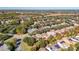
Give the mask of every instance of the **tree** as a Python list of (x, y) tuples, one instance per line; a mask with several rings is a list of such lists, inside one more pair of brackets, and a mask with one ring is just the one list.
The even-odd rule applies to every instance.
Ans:
[(55, 44), (56, 43), (56, 39), (51, 35), (50, 35), (47, 41), (48, 41), (49, 44)]
[(39, 46), (41, 47), (45, 47), (46, 45), (46, 41), (43, 39), (41, 39), (39, 40), (40, 44)]
[(75, 27), (76, 34), (77, 33), (79, 33), (79, 26)]
[(63, 34), (64, 37), (69, 37), (69, 32), (67, 31), (66, 30)]
[(69, 34), (67, 35), (73, 37), (77, 35), (77, 34), (74, 29), (70, 29), (68, 32)]
[(70, 47), (68, 47), (68, 51), (73, 51), (74, 49), (73, 45), (70, 45)]
[(16, 29), (16, 33), (19, 34), (24, 34), (26, 31), (24, 27), (20, 25), (20, 27), (19, 25)]
[(33, 49), (37, 50), (35, 51), (39, 50), (40, 46), (40, 41), (37, 41), (34, 45)]
[(15, 25), (17, 24), (17, 20), (15, 19), (13, 19), (10, 23), (10, 24)]
[(34, 45), (35, 47), (32, 49), (38, 50), (40, 50), (38, 49), (44, 47), (48, 44), (47, 40), (41, 39), (37, 41)]
[(15, 49), (15, 47), (13, 43), (11, 42), (6, 42), (5, 44), (7, 45), (9, 50), (14, 51)]
[(31, 37), (27, 37), (22, 40), (30, 46), (33, 46), (36, 41), (36, 39)]
[(58, 33), (56, 33), (55, 39), (58, 40), (62, 39), (62, 35)]
[(14, 51), (16, 48), (16, 39), (9, 39), (4, 42), (7, 46), (9, 50)]
[(79, 51), (79, 43), (76, 43), (75, 45), (76, 51)]

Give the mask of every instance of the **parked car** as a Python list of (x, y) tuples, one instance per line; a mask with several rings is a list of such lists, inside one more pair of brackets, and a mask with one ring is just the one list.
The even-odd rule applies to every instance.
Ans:
[(47, 45), (46, 50), (51, 51), (52, 51), (50, 47), (49, 48)]

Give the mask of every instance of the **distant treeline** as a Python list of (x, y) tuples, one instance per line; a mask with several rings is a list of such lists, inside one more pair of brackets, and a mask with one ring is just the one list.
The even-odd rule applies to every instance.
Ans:
[(0, 12), (26, 12), (26, 13), (31, 12), (40, 13), (38, 12), (47, 13), (79, 13), (79, 10), (0, 10)]

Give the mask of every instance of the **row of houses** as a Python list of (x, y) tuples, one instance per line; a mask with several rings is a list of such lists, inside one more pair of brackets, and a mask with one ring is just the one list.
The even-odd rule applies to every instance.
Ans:
[(32, 35), (32, 37), (34, 37), (38, 39), (42, 38), (46, 40), (51, 36), (56, 36), (57, 32), (58, 33), (62, 35), (67, 31), (70, 29), (75, 28), (72, 26), (68, 27), (67, 27), (60, 30), (51, 30), (48, 32), (40, 34)]
[(52, 31), (48, 31), (50, 32), (40, 34), (32, 35), (32, 37), (34, 37), (38, 39), (42, 38), (46, 40), (47, 40), (50, 35), (55, 36), (56, 34), (53, 30)]
[[(12, 22), (14, 20), (0, 20), (0, 24), (8, 24)], [(24, 20), (16, 20), (16, 23), (20, 23), (18, 24), (23, 23), (24, 23)]]
[[(75, 45), (77, 42), (79, 42), (79, 36), (77, 36), (73, 38), (71, 37), (71, 38), (66, 37), (61, 40), (58, 41), (58, 40), (56, 44), (52, 45), (50, 44), (50, 45), (48, 45), (45, 47), (47, 51), (48, 50), (48, 51), (61, 51), (61, 49), (68, 49), (68, 47), (70, 47), (70, 45)], [(75, 48), (75, 47), (74, 47)], [(74, 50), (75, 50), (75, 49)]]

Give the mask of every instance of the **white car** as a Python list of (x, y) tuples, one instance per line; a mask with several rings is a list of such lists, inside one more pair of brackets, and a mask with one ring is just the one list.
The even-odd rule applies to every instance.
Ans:
[(72, 40), (76, 42), (79, 42), (79, 39), (75, 38), (69, 38)]
[(57, 44), (62, 48), (68, 48), (68, 46), (66, 44), (58, 42)]
[(50, 47), (47, 46), (46, 48), (48, 51), (52, 51)]
[(56, 43), (62, 48), (63, 48), (63, 46), (60, 42)]
[(79, 41), (79, 36), (74, 37)]

